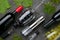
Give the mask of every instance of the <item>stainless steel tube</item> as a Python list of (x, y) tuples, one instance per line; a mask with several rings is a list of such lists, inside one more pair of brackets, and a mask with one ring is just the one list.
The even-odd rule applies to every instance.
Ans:
[(46, 19), (42, 16), (39, 18), (32, 24), (28, 27), (23, 30), (22, 29), (22, 33), (25, 37), (26, 36), (34, 29), (42, 22)]

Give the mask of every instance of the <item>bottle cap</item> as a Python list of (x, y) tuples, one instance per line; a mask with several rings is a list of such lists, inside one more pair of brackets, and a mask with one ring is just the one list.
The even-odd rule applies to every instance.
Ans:
[(16, 12), (19, 13), (23, 10), (23, 6), (18, 6), (20, 7), (16, 8)]

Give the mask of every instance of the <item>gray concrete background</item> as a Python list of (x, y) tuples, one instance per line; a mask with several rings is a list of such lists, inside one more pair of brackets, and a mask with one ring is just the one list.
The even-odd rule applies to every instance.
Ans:
[[(38, 13), (34, 13), (38, 15), (36, 15), (38, 19), (39, 16), (43, 16), (41, 15), (45, 16), (46, 19), (45, 22), (44, 22), (38, 26), (39, 27), (35, 29), (33, 32), (37, 30), (38, 29), (38, 31), (41, 33), (33, 40), (46, 40), (45, 36), (45, 32), (46, 32), (44, 28), (43, 27), (43, 26), (47, 20), (48, 21), (51, 17), (53, 15), (50, 15), (43, 13), (43, 5), (41, 5), (37, 10), (36, 12)], [(22, 35), (21, 34), (21, 30), (25, 28), (23, 27), (24, 28), (19, 28), (14, 30), (16, 31), (4, 40), (11, 40), (14, 33), (18, 33), (16, 34), (21, 35), (23, 38), (23, 40), (28, 40), (28, 36), (26, 37), (25, 37)], [(14, 2), (12, 1), (14, 0), (9, 0), (10, 5), (11, 3), (11, 5), (13, 7), (6, 12), (11, 11), (15, 10), (16, 6)], [(33, 4), (32, 8), (34, 9), (41, 1), (42, 0), (33, 0)], [(0, 14), (0, 18), (3, 17), (3, 14)], [(57, 11), (60, 7), (60, 4), (58, 7), (57, 5)], [(49, 1), (50, 0), (46, 0), (45, 3)], [(31, 34), (32, 34), (32, 33), (31, 32)]]

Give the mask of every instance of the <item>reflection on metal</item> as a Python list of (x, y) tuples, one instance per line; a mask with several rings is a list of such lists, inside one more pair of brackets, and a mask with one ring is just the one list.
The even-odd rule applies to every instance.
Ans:
[(23, 30), (22, 29), (22, 33), (25, 37), (26, 36), (32, 31), (34, 30), (32, 29), (34, 29), (41, 23), (46, 19), (42, 16), (39, 18), (32, 24), (28, 27)]

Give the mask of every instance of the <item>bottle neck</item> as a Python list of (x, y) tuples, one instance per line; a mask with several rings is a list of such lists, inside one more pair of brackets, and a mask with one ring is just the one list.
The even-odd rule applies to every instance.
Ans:
[(18, 12), (14, 11), (12, 13), (13, 15), (17, 13)]
[(60, 10), (58, 11), (53, 15), (52, 19), (57, 20), (55, 21), (60, 21)]
[(55, 22), (54, 19), (50, 19), (52, 20), (49, 20), (47, 24), (44, 25), (45, 28), (48, 28)]

